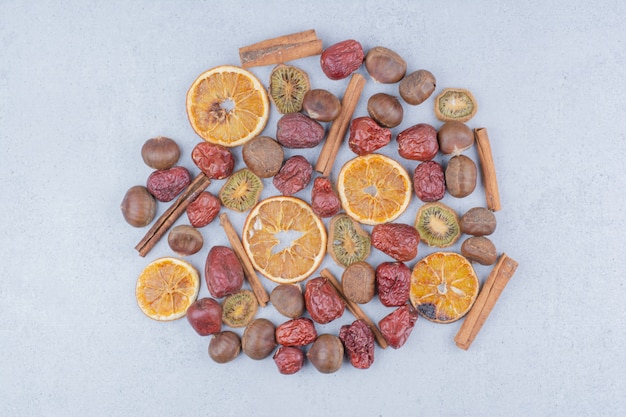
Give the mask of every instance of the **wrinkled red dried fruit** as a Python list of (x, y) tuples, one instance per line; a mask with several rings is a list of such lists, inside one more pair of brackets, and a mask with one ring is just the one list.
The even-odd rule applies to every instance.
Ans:
[(279, 348), (278, 348), (274, 354), (273, 359), (280, 373), (286, 375), (294, 374), (303, 368), (304, 362), (304, 354), (301, 349), (294, 347), (288, 347), (284, 346)]
[(280, 118), (277, 124), (276, 137), (277, 141), (283, 146), (289, 148), (311, 148), (316, 146), (323, 140), (325, 133), (325, 129), (320, 123), (304, 114), (299, 112), (286, 114)]
[(223, 146), (206, 142), (202, 142), (197, 144), (192, 151), (192, 159), (196, 166), (210, 179), (222, 179), (227, 177), (232, 173), (234, 166), (234, 158), (230, 150)]
[(326, 279), (322, 277), (318, 277), (309, 280), (306, 284), (304, 297), (307, 310), (314, 321), (321, 324), (326, 324), (342, 316), (344, 312), (345, 307), (344, 303), (331, 283)]
[(381, 126), (372, 118), (365, 116), (351, 120), (349, 138), (348, 144), (351, 150), (358, 155), (363, 155), (372, 153), (388, 144), (391, 140), (391, 130)]
[(332, 217), (340, 211), (341, 207), (341, 203), (339, 198), (332, 186), (330, 179), (326, 177), (319, 177), (314, 180), (311, 198), (311, 206), (314, 213), (321, 217)]
[(348, 356), (351, 363), (355, 368), (362, 369), (367, 369), (374, 363), (374, 336), (370, 327), (362, 320), (356, 320), (350, 325), (345, 325), (340, 328), (339, 337), (343, 344), (345, 351)]
[(146, 187), (149, 191), (158, 201), (165, 202), (171, 201), (187, 187), (191, 182), (191, 177), (189, 172), (185, 167), (176, 166), (166, 170), (159, 170), (152, 172), (148, 178)]
[(327, 77), (332, 80), (338, 80), (346, 78), (360, 67), (364, 60), (364, 52), (361, 44), (355, 40), (345, 40), (329, 47), (322, 52), (320, 59), (321, 68)]
[(403, 346), (406, 342), (411, 334), (419, 315), (416, 309), (411, 304), (405, 304), (392, 312), (379, 321), (378, 326), (385, 339), (392, 348), (397, 349)]
[(208, 289), (212, 296), (217, 298), (221, 298), (227, 295), (236, 293), (242, 289), (244, 278), (243, 268), (235, 253), (231, 248), (224, 246), (213, 246), (210, 250), (207, 257), (205, 265), (205, 277)]
[(425, 161), (433, 160), (439, 150), (439, 146), (436, 129), (430, 125), (424, 123), (420, 123), (410, 127), (398, 134), (397, 138), (399, 155), (404, 158), (412, 160)]
[(222, 308), (218, 301), (211, 298), (202, 298), (197, 300), (188, 307), (186, 315), (188, 321), (192, 327), (199, 335), (204, 336), (220, 332), (222, 325)]
[(414, 190), (417, 197), (424, 202), (432, 202), (440, 200), (444, 197), (446, 189), (444, 171), (440, 164), (434, 161), (426, 161), (428, 162), (423, 162), (417, 166), (414, 172), (413, 181)]
[(412, 226), (400, 223), (387, 223), (375, 225), (372, 230), (371, 240), (374, 247), (397, 260), (403, 262), (409, 261), (416, 257), (418, 252), (418, 245), (420, 238), (418, 231)]
[(313, 167), (305, 157), (300, 155), (296, 155), (286, 160), (283, 166), (278, 173), (274, 176), (273, 181), (274, 186), (285, 196), (290, 196), (302, 190), (309, 184), (312, 175)]
[(385, 262), (376, 267), (376, 283), (380, 302), (386, 307), (401, 306), (407, 303), (410, 291), (411, 271), (408, 266), (400, 262)]
[(194, 201), (189, 204), (186, 210), (187, 216), (189, 221), (192, 226), (198, 228), (203, 227), (211, 223), (215, 219), (221, 208), (221, 203), (219, 199), (208, 191), (202, 191)]
[(304, 346), (314, 342), (317, 337), (317, 332), (314, 324), (312, 320), (308, 318), (301, 317), (301, 318), (292, 319), (280, 325), (276, 329), (276, 333), (275, 335), (277, 343), (284, 346)]

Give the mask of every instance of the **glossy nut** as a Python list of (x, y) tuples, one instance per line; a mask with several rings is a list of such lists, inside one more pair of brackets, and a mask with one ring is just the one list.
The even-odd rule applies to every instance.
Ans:
[(314, 89), (307, 92), (304, 97), (302, 107), (309, 117), (312, 119), (323, 122), (329, 122), (335, 120), (338, 116), (341, 110), (341, 102), (335, 95), (328, 91), (323, 89)]
[(147, 140), (142, 147), (141, 152), (142, 158), (148, 166), (154, 169), (161, 170), (170, 168), (178, 162), (180, 155), (180, 149), (176, 142), (169, 138), (161, 136)]
[(377, 46), (369, 50), (365, 58), (365, 67), (372, 79), (377, 82), (386, 84), (395, 83), (401, 80), (405, 75), (407, 67), (407, 63), (399, 54), (392, 50), (381, 46)]
[(135, 227), (143, 227), (149, 224), (154, 219), (156, 212), (156, 200), (148, 190), (146, 187), (138, 185), (130, 188), (126, 193), (121, 204), (121, 211), (126, 222)]
[(430, 97), (436, 88), (436, 80), (433, 74), (426, 70), (418, 70), (404, 77), (399, 85), (399, 94), (408, 104), (415, 105), (420, 104)]
[(204, 242), (202, 234), (198, 230), (191, 226), (187, 225), (178, 225), (171, 230), (168, 235), (168, 244), (173, 251), (182, 256), (188, 256), (197, 253), (202, 247)]
[(403, 108), (399, 100), (394, 96), (384, 93), (377, 93), (370, 97), (367, 104), (367, 110), (371, 118), (375, 120), (379, 124), (384, 127), (391, 128), (398, 126), (403, 121)]
[(445, 179), (447, 190), (453, 197), (462, 198), (471, 194), (475, 190), (477, 179), (477, 168), (475, 163), (468, 157), (464, 155), (458, 155), (451, 158), (449, 161), (445, 171)]

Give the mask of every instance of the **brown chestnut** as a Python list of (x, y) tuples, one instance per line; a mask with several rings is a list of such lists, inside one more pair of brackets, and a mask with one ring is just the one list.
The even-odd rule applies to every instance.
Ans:
[(391, 49), (380, 46), (378, 46), (369, 50), (365, 58), (365, 67), (372, 79), (377, 82), (387, 84), (395, 83), (401, 80), (405, 75), (407, 67), (406, 61), (397, 53)]
[(328, 91), (323, 89), (311, 89), (304, 95), (302, 107), (309, 117), (312, 119), (323, 122), (330, 122), (337, 118), (341, 110), (341, 102), (335, 95)]
[(495, 263), (497, 259), (497, 253), (496, 248), (492, 241), (486, 237), (482, 236), (471, 236), (462, 243), (461, 250), (462, 255), (472, 262), (478, 263), (482, 265), (491, 265)]
[(433, 74), (426, 70), (417, 70), (403, 78), (399, 85), (399, 94), (408, 104), (415, 105), (420, 104), (430, 97), (436, 88), (436, 80)]
[(217, 333), (213, 335), (209, 343), (208, 352), (211, 359), (220, 364), (230, 362), (238, 356), (241, 350), (241, 341), (238, 335), (231, 331), (222, 331), (224, 332)]
[(340, 339), (336, 336), (329, 334), (321, 334), (312, 345), (307, 354), (307, 357), (319, 372), (327, 374), (335, 372), (340, 369), (343, 362), (344, 354), (344, 347)]
[(452, 154), (457, 155), (471, 147), (474, 143), (475, 139), (471, 129), (464, 123), (456, 121), (448, 121), (441, 126), (437, 134), (437, 138), (439, 143), (439, 147), (441, 152), (446, 155)]
[(475, 190), (477, 179), (477, 168), (475, 163), (468, 157), (464, 155), (459, 155), (451, 157), (445, 171), (445, 181), (448, 192), (454, 197), (461, 198), (469, 195)]
[(367, 104), (367, 110), (371, 118), (375, 120), (380, 125), (387, 128), (392, 128), (397, 126), (403, 121), (403, 108), (397, 97), (384, 93), (378, 93), (371, 96)]
[(270, 302), (280, 314), (290, 318), (298, 318), (304, 313), (305, 307), (304, 298), (301, 287), (297, 284), (279, 284), (270, 292)]
[(146, 187), (138, 185), (130, 188), (126, 193), (121, 204), (121, 210), (126, 222), (135, 227), (143, 227), (149, 224), (154, 219), (156, 212), (156, 200)]
[(166, 137), (160, 136), (158, 137), (149, 139), (144, 144), (141, 150), (141, 154), (144, 161), (151, 168), (158, 170), (168, 169), (172, 167), (178, 162), (180, 155), (180, 149), (175, 141)]
[(189, 225), (177, 225), (168, 233), (168, 244), (173, 251), (182, 256), (188, 256), (197, 253), (202, 247), (204, 242), (202, 234), (195, 228)]
[(242, 339), (242, 349), (245, 354), (252, 359), (259, 360), (266, 358), (271, 354), (276, 346), (275, 333), (275, 327), (273, 323), (264, 318), (258, 318), (251, 322), (245, 329)]

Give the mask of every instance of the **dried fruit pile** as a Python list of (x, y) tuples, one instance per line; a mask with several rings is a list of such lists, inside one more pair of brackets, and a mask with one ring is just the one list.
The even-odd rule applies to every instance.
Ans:
[[(164, 321), (185, 317), (199, 336), (211, 336), (207, 353), (217, 364), (232, 361), (242, 352), (256, 361), (272, 355), (279, 372), (288, 375), (299, 371), (307, 360), (322, 374), (338, 371), (346, 358), (354, 368), (367, 369), (375, 362), (375, 341), (381, 347), (401, 348), (411, 335), (418, 316), (440, 323), (450, 323), (467, 316), (455, 340), (460, 347), (467, 350), (518, 264), (509, 257), (498, 253), (489, 236), (494, 232), (500, 203), (490, 145), (485, 128), (471, 130), (466, 124), (478, 110), (474, 96), (467, 89), (445, 88), (434, 99), (434, 114), (443, 123), (438, 128), (419, 122), (394, 135), (392, 129), (403, 123), (405, 106), (419, 106), (436, 92), (436, 76), (424, 69), (407, 74), (407, 62), (395, 51), (378, 45), (366, 52), (357, 40), (347, 40), (324, 48), (313, 30), (267, 40), (240, 49), (241, 66), (223, 65), (204, 72), (192, 83), (187, 95), (187, 113), (193, 130), (203, 139), (191, 151), (191, 159), (200, 173), (194, 178), (188, 169), (178, 165), (181, 150), (174, 140), (163, 137), (147, 140), (140, 152), (145, 163), (154, 170), (144, 185), (129, 188), (120, 207), (127, 223), (138, 228), (153, 224), (136, 248), (144, 257), (167, 232), (170, 249), (183, 258), (200, 252), (218, 217), (231, 247), (214, 245), (209, 249), (203, 274), (210, 296), (197, 299), (202, 275), (189, 263), (172, 256), (151, 261), (137, 280), (136, 295), (141, 310), (152, 319)], [(463, 152), (474, 146), (478, 147), (487, 207), (472, 207), (461, 215), (440, 201), (447, 194), (459, 200), (475, 192), (480, 166)], [(320, 54), (320, 71), (332, 81), (351, 78), (342, 97), (324, 89), (310, 89), (315, 80), (292, 61)], [(367, 116), (354, 116), (366, 79), (360, 70), (376, 83), (397, 84), (399, 97), (378, 92), (367, 99)], [(318, 334), (318, 327), (343, 317), (346, 309), (357, 319), (340, 327), (338, 334)], [(372, 301), (393, 309), (375, 324), (359, 307)], [(417, 258), (420, 241), (433, 248), (448, 248), (467, 234), (459, 252), (438, 250), (408, 266)], [(268, 303), (286, 319), (277, 325), (256, 313)], [(263, 135), (272, 106), (280, 115), (275, 138)], [(340, 167), (332, 167), (345, 138), (354, 158)], [(275, 64), (266, 86), (247, 68)], [(482, 289), (472, 263), (495, 266)], [(344, 271), (339, 281), (327, 269), (317, 270), (328, 255)], [(396, 221), (410, 204), (420, 204), (413, 225)], [(240, 235), (228, 220), (228, 212), (247, 214)], [(298, 153), (285, 159), (285, 151), (321, 148), (315, 162)], [(372, 250), (390, 259), (375, 266), (366, 262)], [(155, 222), (157, 202), (173, 202)], [(238, 146), (246, 168), (233, 172)], [(217, 194), (206, 190), (213, 180), (225, 180)], [(376, 152), (397, 145), (397, 159)], [(275, 195), (261, 200), (263, 188), (272, 186)], [(404, 166), (410, 161), (418, 161), (411, 176)], [(445, 166), (433, 159), (439, 154), (449, 156)], [(172, 227), (184, 213), (189, 223)], [(211, 224), (210, 232), (200, 231)]]

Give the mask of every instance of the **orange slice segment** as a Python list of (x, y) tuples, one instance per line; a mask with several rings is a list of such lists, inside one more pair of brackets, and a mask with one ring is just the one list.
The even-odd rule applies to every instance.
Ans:
[(205, 140), (209, 142), (229, 147), (241, 145), (261, 133), (269, 118), (270, 105), (266, 90), (257, 77), (245, 69), (235, 66), (223, 65), (211, 69), (201, 74), (193, 83), (188, 91), (186, 104), (188, 117), (192, 127), (197, 134)]
[(321, 220), (307, 203), (295, 197), (277, 196), (260, 201), (251, 211), (244, 224), (242, 239), (243, 246), (255, 269), (270, 280), (279, 283), (295, 283), (303, 280), (310, 276), (319, 267), (326, 252), (327, 238), (325, 227)]
[(411, 179), (406, 170), (396, 161), (386, 156), (379, 154), (370, 154), (359, 156), (347, 162), (342, 168), (339, 174), (337, 186), (342, 205), (347, 214), (363, 224), (373, 225), (385, 223), (394, 220), (404, 212), (410, 201), (412, 193)]
[(187, 309), (197, 298), (200, 286), (199, 272), (190, 263), (171, 257), (165, 257), (156, 260), (146, 266), (138, 278), (136, 286), (136, 299), (141, 310), (150, 318), (160, 321), (168, 321), (177, 319), (185, 316)]
[(431, 321), (441, 323), (450, 323), (462, 318), (471, 308), (477, 296), (479, 288), (479, 282), (471, 263), (463, 256), (457, 253), (449, 252), (437, 252), (423, 258), (414, 266), (411, 278), (410, 301), (422, 316)]

